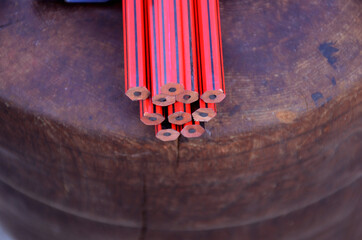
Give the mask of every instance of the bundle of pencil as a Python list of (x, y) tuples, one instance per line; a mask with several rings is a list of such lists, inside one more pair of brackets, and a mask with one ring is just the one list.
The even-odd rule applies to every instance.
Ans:
[(209, 121), (216, 116), (216, 103), (221, 102), (225, 97), (225, 88), (223, 64), (219, 6), (219, 0), (123, 0), (124, 57), (125, 61), (125, 85), (126, 95), (133, 101), (140, 100), (140, 120), (147, 125), (154, 125), (157, 138), (163, 141), (174, 141), (181, 135), (188, 138), (200, 137), (205, 131), (203, 127), (204, 123)]

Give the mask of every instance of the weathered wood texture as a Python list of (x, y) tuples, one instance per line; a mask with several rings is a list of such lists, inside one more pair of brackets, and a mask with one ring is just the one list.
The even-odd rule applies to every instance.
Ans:
[(153, 127), (144, 126), (139, 120), (138, 103), (130, 101), (124, 94), (122, 23), (122, 5), (117, 1), (107, 5), (67, 5), (57, 1), (1, 0), (0, 8), (0, 220), (19, 239), (77, 239), (209, 239), (362, 239), (362, 214), (361, 203), (362, 181), (362, 66), (362, 0), (230, 0), (220, 1), (227, 97), (218, 107), (218, 116), (207, 124), (203, 138), (190, 140), (181, 137), (178, 142), (164, 143), (155, 139)]

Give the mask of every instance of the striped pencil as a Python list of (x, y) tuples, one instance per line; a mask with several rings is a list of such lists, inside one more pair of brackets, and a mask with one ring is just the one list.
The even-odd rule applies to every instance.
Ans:
[(181, 6), (182, 25), (183, 37), (184, 67), (185, 69), (183, 85), (184, 84), (185, 91), (180, 94), (176, 96), (176, 100), (180, 102), (187, 103), (191, 103), (197, 101), (199, 97), (198, 88), (198, 59), (196, 37), (196, 33), (195, 10), (195, 0), (185, 0), (181, 1), (180, 0)]
[(156, 138), (157, 138), (162, 141), (173, 141), (177, 139), (180, 135), (179, 129), (180, 131), (180, 126), (177, 126), (173, 124), (161, 124), (156, 126), (155, 125), (155, 130)]
[(215, 117), (217, 113), (216, 108), (216, 104), (212, 103), (207, 103), (205, 102), (201, 99), (199, 99), (199, 108), (195, 111), (192, 114), (192, 116), (195, 121), (206, 122), (210, 121), (211, 119)]
[(150, 93), (147, 87), (145, 59), (145, 50), (144, 19), (144, 8), (142, 0), (137, 0), (131, 1), (123, 0), (123, 21), (124, 37), (125, 79), (125, 88), (126, 94), (132, 101), (147, 99)]
[(165, 106), (165, 103), (161, 104), (160, 99), (164, 101), (164, 96), (175, 96), (184, 91), (183, 84), (184, 73), (183, 54), (183, 47), (181, 21), (181, 15), (177, 14), (180, 10), (180, 1), (162, 0), (148, 0), (147, 5), (149, 24), (149, 37), (150, 43), (152, 80), (154, 83), (153, 104)]
[(157, 125), (162, 123), (165, 119), (164, 115), (163, 117), (162, 107), (152, 104), (152, 102), (150, 98), (140, 101), (140, 118), (142, 122), (146, 125)]
[(159, 22), (161, 31), (159, 32), (160, 38), (161, 72), (161, 76), (163, 76), (163, 85), (161, 88), (162, 93), (175, 96), (184, 91), (183, 83), (182, 81), (184, 77), (184, 67), (183, 44), (181, 4), (182, 1), (172, 0), (158, 0), (160, 4), (158, 7), (159, 11)]
[[(144, 124), (149, 125), (157, 125), (162, 123), (165, 119), (163, 115), (163, 110), (161, 106), (158, 106), (153, 104), (151, 99), (147, 97), (147, 99), (141, 101), (140, 104), (140, 119)], [(144, 28), (146, 42), (145, 40), (145, 55), (147, 87), (148, 89), (152, 89), (152, 87), (151, 74), (149, 70), (150, 68), (150, 62), (149, 39), (149, 33), (146, 28), (145, 30)], [(144, 12), (146, 16), (144, 18), (145, 22), (145, 26), (147, 29), (148, 25), (147, 11), (144, 11)], [(143, 7), (145, 7), (145, 4), (143, 4)]]
[(208, 103), (217, 103), (222, 101), (225, 97), (224, 71), (223, 70), (222, 44), (221, 39), (219, 9), (219, 0), (201, 0), (196, 2), (197, 17), (198, 37), (200, 54), (202, 69), (202, 87), (199, 91), (202, 93), (201, 98)]
[(192, 121), (191, 110), (190, 104), (180, 103), (181, 102), (176, 102), (175, 104), (168, 106), (168, 121), (173, 124), (179, 125), (183, 125), (186, 123)]
[(200, 122), (196, 121), (191, 121), (193, 122), (186, 123), (183, 127), (182, 131), (181, 132), (182, 135), (187, 138), (194, 138), (202, 136), (204, 134), (205, 130), (200, 124)]
[(152, 100), (153, 104), (161, 106), (167, 106), (175, 102), (175, 97), (170, 95), (165, 94), (161, 92), (161, 88), (164, 84), (164, 80), (163, 75), (161, 69), (161, 57), (162, 59), (160, 48), (161, 48), (160, 41), (161, 41), (160, 36), (161, 27), (159, 23), (159, 7), (160, 3), (159, 0), (146, 0), (146, 16), (148, 19), (148, 37), (150, 53), (150, 70), (152, 86), (151, 93), (152, 91)]

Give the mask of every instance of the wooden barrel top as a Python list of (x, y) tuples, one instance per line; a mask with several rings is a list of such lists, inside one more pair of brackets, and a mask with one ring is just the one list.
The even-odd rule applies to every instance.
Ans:
[[(122, 21), (122, 5), (119, 0), (108, 4), (65, 4), (60, 1), (26, 0), (3, 0), (0, 6), (0, 192), (29, 203), (33, 201), (44, 206), (37, 213), (46, 224), (48, 208), (56, 211), (60, 219), (80, 218), (85, 221), (119, 227), (112, 236), (120, 236), (120, 227), (137, 232), (128, 239), (169, 239), (220, 239), (223, 235), (230, 239), (256, 239), (267, 232), (273, 236), (317, 236), (321, 239), (331, 239), (328, 231), (343, 233), (349, 229), (352, 240), (361, 232), (356, 221), (362, 221), (361, 216), (355, 215), (362, 186), (361, 173), (362, 139), (362, 54), (362, 2), (358, 0), (305, 0), (301, 1), (271, 0), (220, 0), (221, 22), (227, 98), (218, 105), (217, 117), (205, 125), (206, 132), (201, 138), (190, 140), (181, 137), (178, 141), (165, 143), (154, 138), (154, 128), (143, 125), (139, 119), (138, 102), (131, 102), (124, 94), (124, 75)], [(284, 225), (299, 220), (298, 230), (285, 230)], [(351, 223), (338, 229), (334, 227), (337, 219)], [(79, 228), (95, 232), (98, 228), (79, 223)], [(2, 202), (0, 206), (13, 207), (19, 203)], [(314, 213), (320, 222), (310, 221)], [(58, 222), (64, 231), (73, 231)], [(325, 198), (337, 203), (324, 203)], [(22, 218), (21, 213), (11, 213), (15, 216)], [(40, 220), (30, 224), (38, 225)]]

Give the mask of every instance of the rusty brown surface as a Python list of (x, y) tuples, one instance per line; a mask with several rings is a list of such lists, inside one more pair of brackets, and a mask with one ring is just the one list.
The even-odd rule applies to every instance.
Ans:
[(362, 58), (361, 54), (362, 28), (362, 2), (358, 0), (325, 0), (284, 1), (264, 0), (248, 1), (226, 0), (220, 2), (227, 98), (219, 104), (217, 117), (206, 124), (206, 133), (199, 139), (188, 139), (181, 137), (178, 142), (164, 143), (154, 138), (154, 127), (144, 126), (139, 120), (138, 103), (132, 102), (124, 95), (123, 74), (122, 7), (118, 1), (104, 5), (67, 5), (56, 1), (2, 0), (0, 7), (0, 219), (18, 238), (22, 232), (35, 239), (103, 239), (102, 235), (110, 239), (241, 239), (291, 239), (340, 239), (343, 235), (355, 240), (361, 237), (362, 210), (357, 204), (361, 201), (362, 117)]

